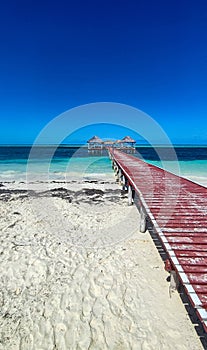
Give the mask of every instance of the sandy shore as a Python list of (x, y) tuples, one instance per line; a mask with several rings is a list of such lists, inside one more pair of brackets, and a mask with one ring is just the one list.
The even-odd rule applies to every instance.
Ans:
[(0, 263), (0, 350), (69, 350), (103, 350), (107, 349), (116, 350), (171, 350), (198, 350), (203, 348), (177, 292), (169, 297), (169, 284), (166, 280), (168, 274), (164, 270), (161, 259), (148, 232), (142, 234), (138, 230), (138, 213), (135, 206), (128, 207), (126, 197), (120, 195), (120, 191), (114, 181), (99, 181), (71, 182), (66, 184), (53, 182), (49, 184), (31, 183), (28, 189), (25, 183), (3, 184), (0, 189), (0, 222), (1, 234)]

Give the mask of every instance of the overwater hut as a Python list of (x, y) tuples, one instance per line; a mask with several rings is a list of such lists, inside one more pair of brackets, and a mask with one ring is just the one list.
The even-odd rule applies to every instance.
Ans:
[(93, 136), (92, 138), (87, 141), (88, 145), (88, 150), (91, 151), (98, 151), (110, 148), (116, 148), (125, 150), (130, 152), (130, 151), (134, 152), (135, 148), (136, 141), (134, 140), (129, 136), (125, 136), (123, 139), (114, 141), (115, 140), (107, 140), (103, 141), (102, 139), (97, 136)]
[(119, 140), (117, 140), (117, 146), (118, 148), (129, 149), (135, 149), (135, 147), (136, 141), (129, 136), (125, 136), (123, 139)]
[(97, 136), (93, 136), (92, 138), (87, 141), (88, 145), (88, 149), (91, 150), (102, 150), (103, 148), (103, 140)]

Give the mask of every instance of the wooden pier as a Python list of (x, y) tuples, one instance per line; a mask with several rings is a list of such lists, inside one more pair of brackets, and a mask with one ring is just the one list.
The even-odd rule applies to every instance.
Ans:
[(147, 163), (133, 156), (124, 153), (115, 149), (109, 149), (109, 155), (112, 160), (114, 169), (118, 180), (122, 185), (124, 189), (128, 191), (128, 203), (131, 205), (135, 196), (140, 214), (140, 231), (145, 232), (148, 225), (152, 226), (154, 231), (157, 235), (167, 255), (167, 259), (165, 262), (165, 268), (171, 273), (171, 286), (181, 283), (185, 291), (203, 326), (205, 332), (207, 332), (207, 188), (175, 175), (169, 172)]

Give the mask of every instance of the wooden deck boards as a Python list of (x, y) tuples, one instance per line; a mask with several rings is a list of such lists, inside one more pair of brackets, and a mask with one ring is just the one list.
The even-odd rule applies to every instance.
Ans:
[(127, 178), (128, 183), (132, 186), (137, 194), (139, 203), (144, 209), (156, 232), (159, 237), (166, 252), (173, 268), (177, 273), (180, 280), (183, 285), (186, 292), (202, 323), (207, 333), (207, 188), (175, 175), (157, 167), (149, 164), (135, 157), (116, 150), (109, 149), (112, 158), (121, 170), (123, 175)]

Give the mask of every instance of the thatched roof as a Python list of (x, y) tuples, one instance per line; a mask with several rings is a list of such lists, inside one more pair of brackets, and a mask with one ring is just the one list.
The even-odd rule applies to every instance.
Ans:
[(131, 136), (126, 136), (121, 140), (113, 141), (115, 140), (108, 140), (104, 141), (100, 138), (97, 136), (93, 136), (92, 138), (87, 141), (87, 143), (93, 143), (106, 144), (123, 143), (135, 143), (137, 142), (130, 137)]
[(87, 143), (103, 143), (103, 140), (101, 139), (97, 136), (93, 136), (92, 138), (87, 141)]
[(135, 139), (134, 141), (130, 136), (126, 136), (119, 142), (127, 142), (132, 143), (136, 143)]
[(111, 140), (107, 140), (103, 142), (105, 143), (103, 144), (113, 144), (117, 142)]

